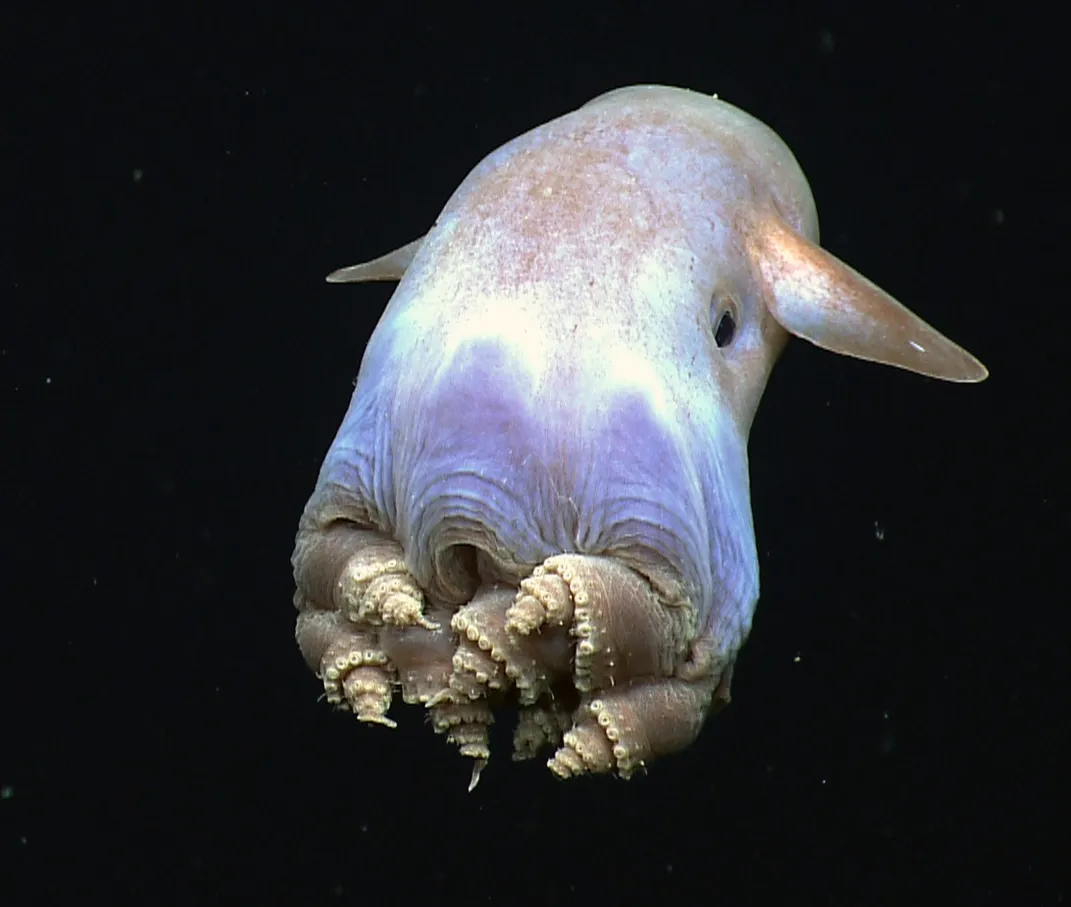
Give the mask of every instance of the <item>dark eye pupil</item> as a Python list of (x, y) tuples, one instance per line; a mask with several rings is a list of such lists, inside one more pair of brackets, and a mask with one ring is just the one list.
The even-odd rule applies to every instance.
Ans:
[(717, 347), (723, 348), (731, 342), (735, 333), (736, 325), (731, 313), (726, 310), (721, 316), (717, 323), (714, 333), (714, 337)]

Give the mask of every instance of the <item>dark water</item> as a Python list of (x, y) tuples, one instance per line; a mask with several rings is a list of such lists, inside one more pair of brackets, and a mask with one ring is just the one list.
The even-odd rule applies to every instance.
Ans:
[[(780, 14), (737, 4), (665, 8), (606, 3), (487, 8), (473, 19), (450, 7), (238, 4), (194, 11), (136, 5), (6, 14), (13, 116), (3, 139), (11, 182), (0, 344), (6, 538), (0, 748), (0, 904), (748, 904), (1063, 904), (1068, 882), (1066, 551), (1071, 535), (1067, 473), (1067, 193), (1054, 30), (1002, 5), (810, 6)], [(327, 708), (294, 645), (289, 558), (297, 519), (348, 399), (364, 345), (390, 289), (328, 287), (327, 272), (397, 246), (425, 230), (465, 172), (499, 143), (616, 86), (653, 80), (717, 93), (769, 122), (795, 150), (817, 197), (825, 244), (984, 360), (993, 374), (983, 386), (957, 387), (791, 345), (774, 374), (751, 435), (751, 472), (764, 595), (734, 678), (732, 703), (689, 749), (630, 781), (555, 782), (541, 763), (492, 762), (472, 795), (464, 762), (405, 709), (396, 732), (365, 728)]]

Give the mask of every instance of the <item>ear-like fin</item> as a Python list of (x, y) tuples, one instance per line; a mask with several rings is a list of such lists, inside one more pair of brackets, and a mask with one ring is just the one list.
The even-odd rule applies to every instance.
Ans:
[(373, 260), (337, 270), (328, 275), (326, 281), (332, 283), (342, 283), (376, 281), (399, 280), (404, 274), (423, 241), (422, 237)]
[(989, 373), (980, 361), (926, 323), (895, 299), (829, 253), (788, 227), (778, 216), (771, 215), (752, 224), (748, 246), (750, 256), (765, 285), (768, 308), (775, 320), (792, 334), (833, 352), (898, 367), (938, 379), (964, 383), (983, 381)]

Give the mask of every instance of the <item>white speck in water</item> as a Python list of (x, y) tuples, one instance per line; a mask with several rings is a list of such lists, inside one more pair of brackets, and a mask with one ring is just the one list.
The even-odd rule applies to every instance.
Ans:
[(914, 348), (921, 352), (926, 352), (925, 348), (915, 341), (911, 340), (913, 341), (909, 341), (909, 344)]

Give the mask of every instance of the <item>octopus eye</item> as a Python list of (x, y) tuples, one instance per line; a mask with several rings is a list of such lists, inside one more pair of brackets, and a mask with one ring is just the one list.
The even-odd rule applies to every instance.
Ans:
[(737, 325), (734, 302), (730, 299), (716, 299), (712, 305), (712, 322), (715, 342), (718, 348), (724, 348), (730, 344), (735, 337)]

